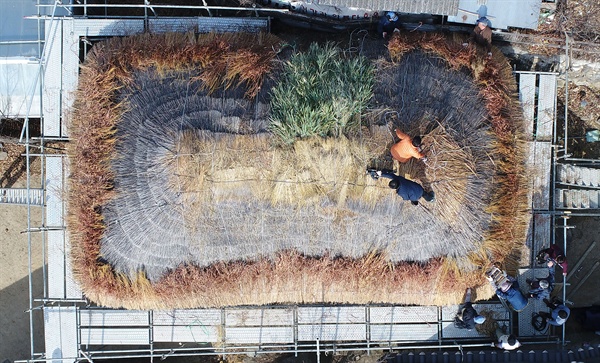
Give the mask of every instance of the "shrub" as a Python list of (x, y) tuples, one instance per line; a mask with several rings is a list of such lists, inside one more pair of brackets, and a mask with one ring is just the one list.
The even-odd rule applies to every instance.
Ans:
[(323, 46), (313, 43), (307, 53), (295, 53), (285, 65), (282, 80), (272, 90), (270, 130), (285, 143), (290, 144), (298, 137), (323, 136), (339, 136), (360, 127), (360, 117), (372, 96), (374, 80), (374, 69), (369, 60), (363, 57), (346, 58), (334, 44), (328, 43)]

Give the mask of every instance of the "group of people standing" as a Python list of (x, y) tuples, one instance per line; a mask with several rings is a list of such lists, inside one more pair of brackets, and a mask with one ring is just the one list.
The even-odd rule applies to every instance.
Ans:
[[(528, 305), (528, 299), (542, 300), (551, 311), (541, 311), (533, 315), (542, 319), (540, 326), (543, 330), (548, 325), (559, 326), (564, 325), (570, 314), (570, 309), (562, 302), (551, 297), (555, 281), (555, 269), (557, 265), (562, 271), (563, 276), (567, 276), (568, 268), (567, 261), (561, 248), (555, 243), (548, 248), (540, 251), (536, 257), (536, 262), (546, 264), (549, 273), (545, 277), (533, 279), (526, 279), (528, 289), (526, 295), (521, 291), (518, 280), (495, 267), (489, 270), (486, 276), (495, 289), (497, 296), (507, 301), (515, 311), (522, 311)], [(475, 311), (471, 303), (471, 292), (468, 288), (466, 295), (465, 302), (456, 317), (454, 325), (459, 328), (473, 329), (476, 324), (482, 324), (486, 319)], [(493, 343), (496, 347), (509, 350), (518, 348), (521, 344), (514, 335), (505, 333), (499, 327), (496, 332), (497, 341)]]

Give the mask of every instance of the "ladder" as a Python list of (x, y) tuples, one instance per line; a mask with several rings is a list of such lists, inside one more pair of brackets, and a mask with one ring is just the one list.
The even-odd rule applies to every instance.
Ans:
[(43, 206), (44, 202), (44, 196), (43, 189), (39, 188), (0, 188), (0, 204), (15, 204), (26, 205), (28, 202), (32, 205)]
[(556, 179), (557, 183), (576, 187), (591, 188), (596, 188), (600, 189), (600, 169), (591, 168), (565, 164), (556, 164)]
[(600, 190), (594, 189), (555, 189), (555, 207), (559, 209), (600, 209)]

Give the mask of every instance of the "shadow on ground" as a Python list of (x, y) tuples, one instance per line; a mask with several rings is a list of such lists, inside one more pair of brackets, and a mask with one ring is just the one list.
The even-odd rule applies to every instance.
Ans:
[[(27, 276), (0, 291), (0, 362), (4, 362), (7, 359), (11, 361), (22, 360), (30, 358), (30, 327), (29, 314), (24, 311), (29, 310), (29, 285)], [(44, 346), (43, 313), (39, 309), (33, 311), (34, 344), (35, 352), (43, 352)], [(34, 298), (43, 296), (43, 286), (42, 269), (40, 268), (32, 273)], [(2, 266), (3, 273), (7, 273), (11, 266)]]

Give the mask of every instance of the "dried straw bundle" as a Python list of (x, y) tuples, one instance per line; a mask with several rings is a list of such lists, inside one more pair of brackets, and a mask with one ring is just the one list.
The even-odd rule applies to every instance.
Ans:
[[(263, 75), (269, 71), (277, 47), (278, 39), (270, 35), (260, 34), (211, 35), (198, 37), (193, 34), (146, 34), (130, 37), (116, 38), (96, 46), (90, 53), (82, 69), (74, 109), (73, 117), (70, 121), (70, 135), (77, 141), (69, 144), (68, 151), (70, 158), (71, 173), (69, 177), (69, 209), (68, 224), (73, 244), (74, 272), (86, 290), (110, 291), (128, 289), (130, 279), (121, 274), (116, 274), (110, 265), (105, 264), (100, 257), (100, 239), (106, 229), (101, 207), (114, 197), (114, 171), (109, 163), (115, 158), (116, 127), (123, 113), (128, 109), (126, 100), (117, 98), (118, 90), (132, 85), (133, 73), (152, 68), (157, 74), (193, 68), (202, 59), (206, 59), (207, 49), (221, 40), (231, 43), (230, 52), (226, 54), (236, 60), (241, 53), (248, 54), (249, 50), (260, 55), (246, 60), (246, 64), (256, 70), (261, 70)], [(238, 84), (247, 83), (246, 95), (250, 97), (259, 91), (264, 77), (259, 77), (258, 73), (238, 74), (231, 68), (227, 68), (227, 75), (215, 75), (230, 82), (238, 77)], [(252, 66), (252, 60), (262, 62)], [(226, 62), (228, 58), (222, 58), (217, 61)]]
[(494, 136), (492, 157), (497, 168), (495, 182), (497, 186), (487, 211), (492, 217), (490, 229), (485, 239), (482, 250), (472, 255), (470, 260), (479, 265), (485, 265), (492, 261), (501, 261), (510, 270), (514, 270), (520, 257), (527, 229), (528, 217), (528, 208), (527, 203), (528, 187), (525, 181), (523, 124), (516, 91), (516, 84), (509, 64), (501, 52), (494, 48), (492, 58), (484, 57), (483, 50), (470, 45), (466, 47), (462, 46), (467, 38), (455, 35), (448, 39), (436, 34), (415, 34), (407, 36), (394, 36), (388, 47), (392, 59), (399, 60), (418, 42), (419, 46), (444, 58), (452, 68), (468, 70), (477, 83), (480, 95), (483, 99), (488, 115), (486, 119), (490, 122)]
[[(136, 66), (123, 69), (105, 66), (106, 55), (91, 56), (81, 78), (81, 93), (105, 76), (110, 87), (95, 94), (107, 99), (99, 116), (110, 126), (97, 136), (96, 119), (87, 118), (87, 108), (95, 107), (79, 96), (74, 135), (91, 135), (99, 143), (72, 148), (71, 159), (86, 165), (71, 183), (82, 196), (71, 196), (70, 228), (75, 246), (73, 254), (76, 274), (89, 298), (103, 305), (136, 308), (163, 308), (216, 306), (286, 302), (309, 302), (443, 304), (459, 302), (464, 288), (483, 283), (478, 268), (488, 263), (493, 246), (506, 242), (506, 236), (489, 237), (486, 231), (504, 217), (519, 221), (519, 200), (508, 194), (498, 194), (498, 166), (492, 162), (505, 135), (495, 136), (489, 126), (487, 109), (469, 79), (463, 73), (448, 71), (446, 64), (417, 52), (398, 64), (382, 67), (375, 98), (383, 109), (396, 109), (400, 116), (395, 123), (406, 131), (422, 134), (429, 149), (431, 169), (413, 161), (399, 169), (438, 193), (438, 202), (416, 208), (393, 197), (383, 182), (374, 181), (363, 174), (365, 165), (386, 162), (385, 128), (373, 124), (357, 138), (309, 139), (294, 143), (291, 149), (274, 149), (266, 131), (269, 110), (260, 92), (256, 102), (244, 101), (232, 79), (210, 83), (215, 79), (184, 68), (158, 66), (139, 52)], [(221, 41), (197, 41), (198, 46), (213, 45), (193, 58), (217, 70), (216, 60), (232, 47)], [(493, 216), (485, 211), (493, 203), (509, 203), (510, 211)], [(518, 192), (523, 188), (514, 168), (509, 190)], [(510, 117), (510, 103), (501, 109), (501, 116)], [(90, 180), (106, 180), (103, 184), (86, 187)], [(512, 148), (513, 162), (519, 162), (518, 148)], [(432, 87), (432, 80), (448, 81), (440, 87)], [(217, 83), (230, 89), (212, 90)], [(514, 225), (513, 236), (523, 231)], [(87, 154), (101, 156), (88, 160)], [(477, 295), (490, 296), (490, 290)]]

